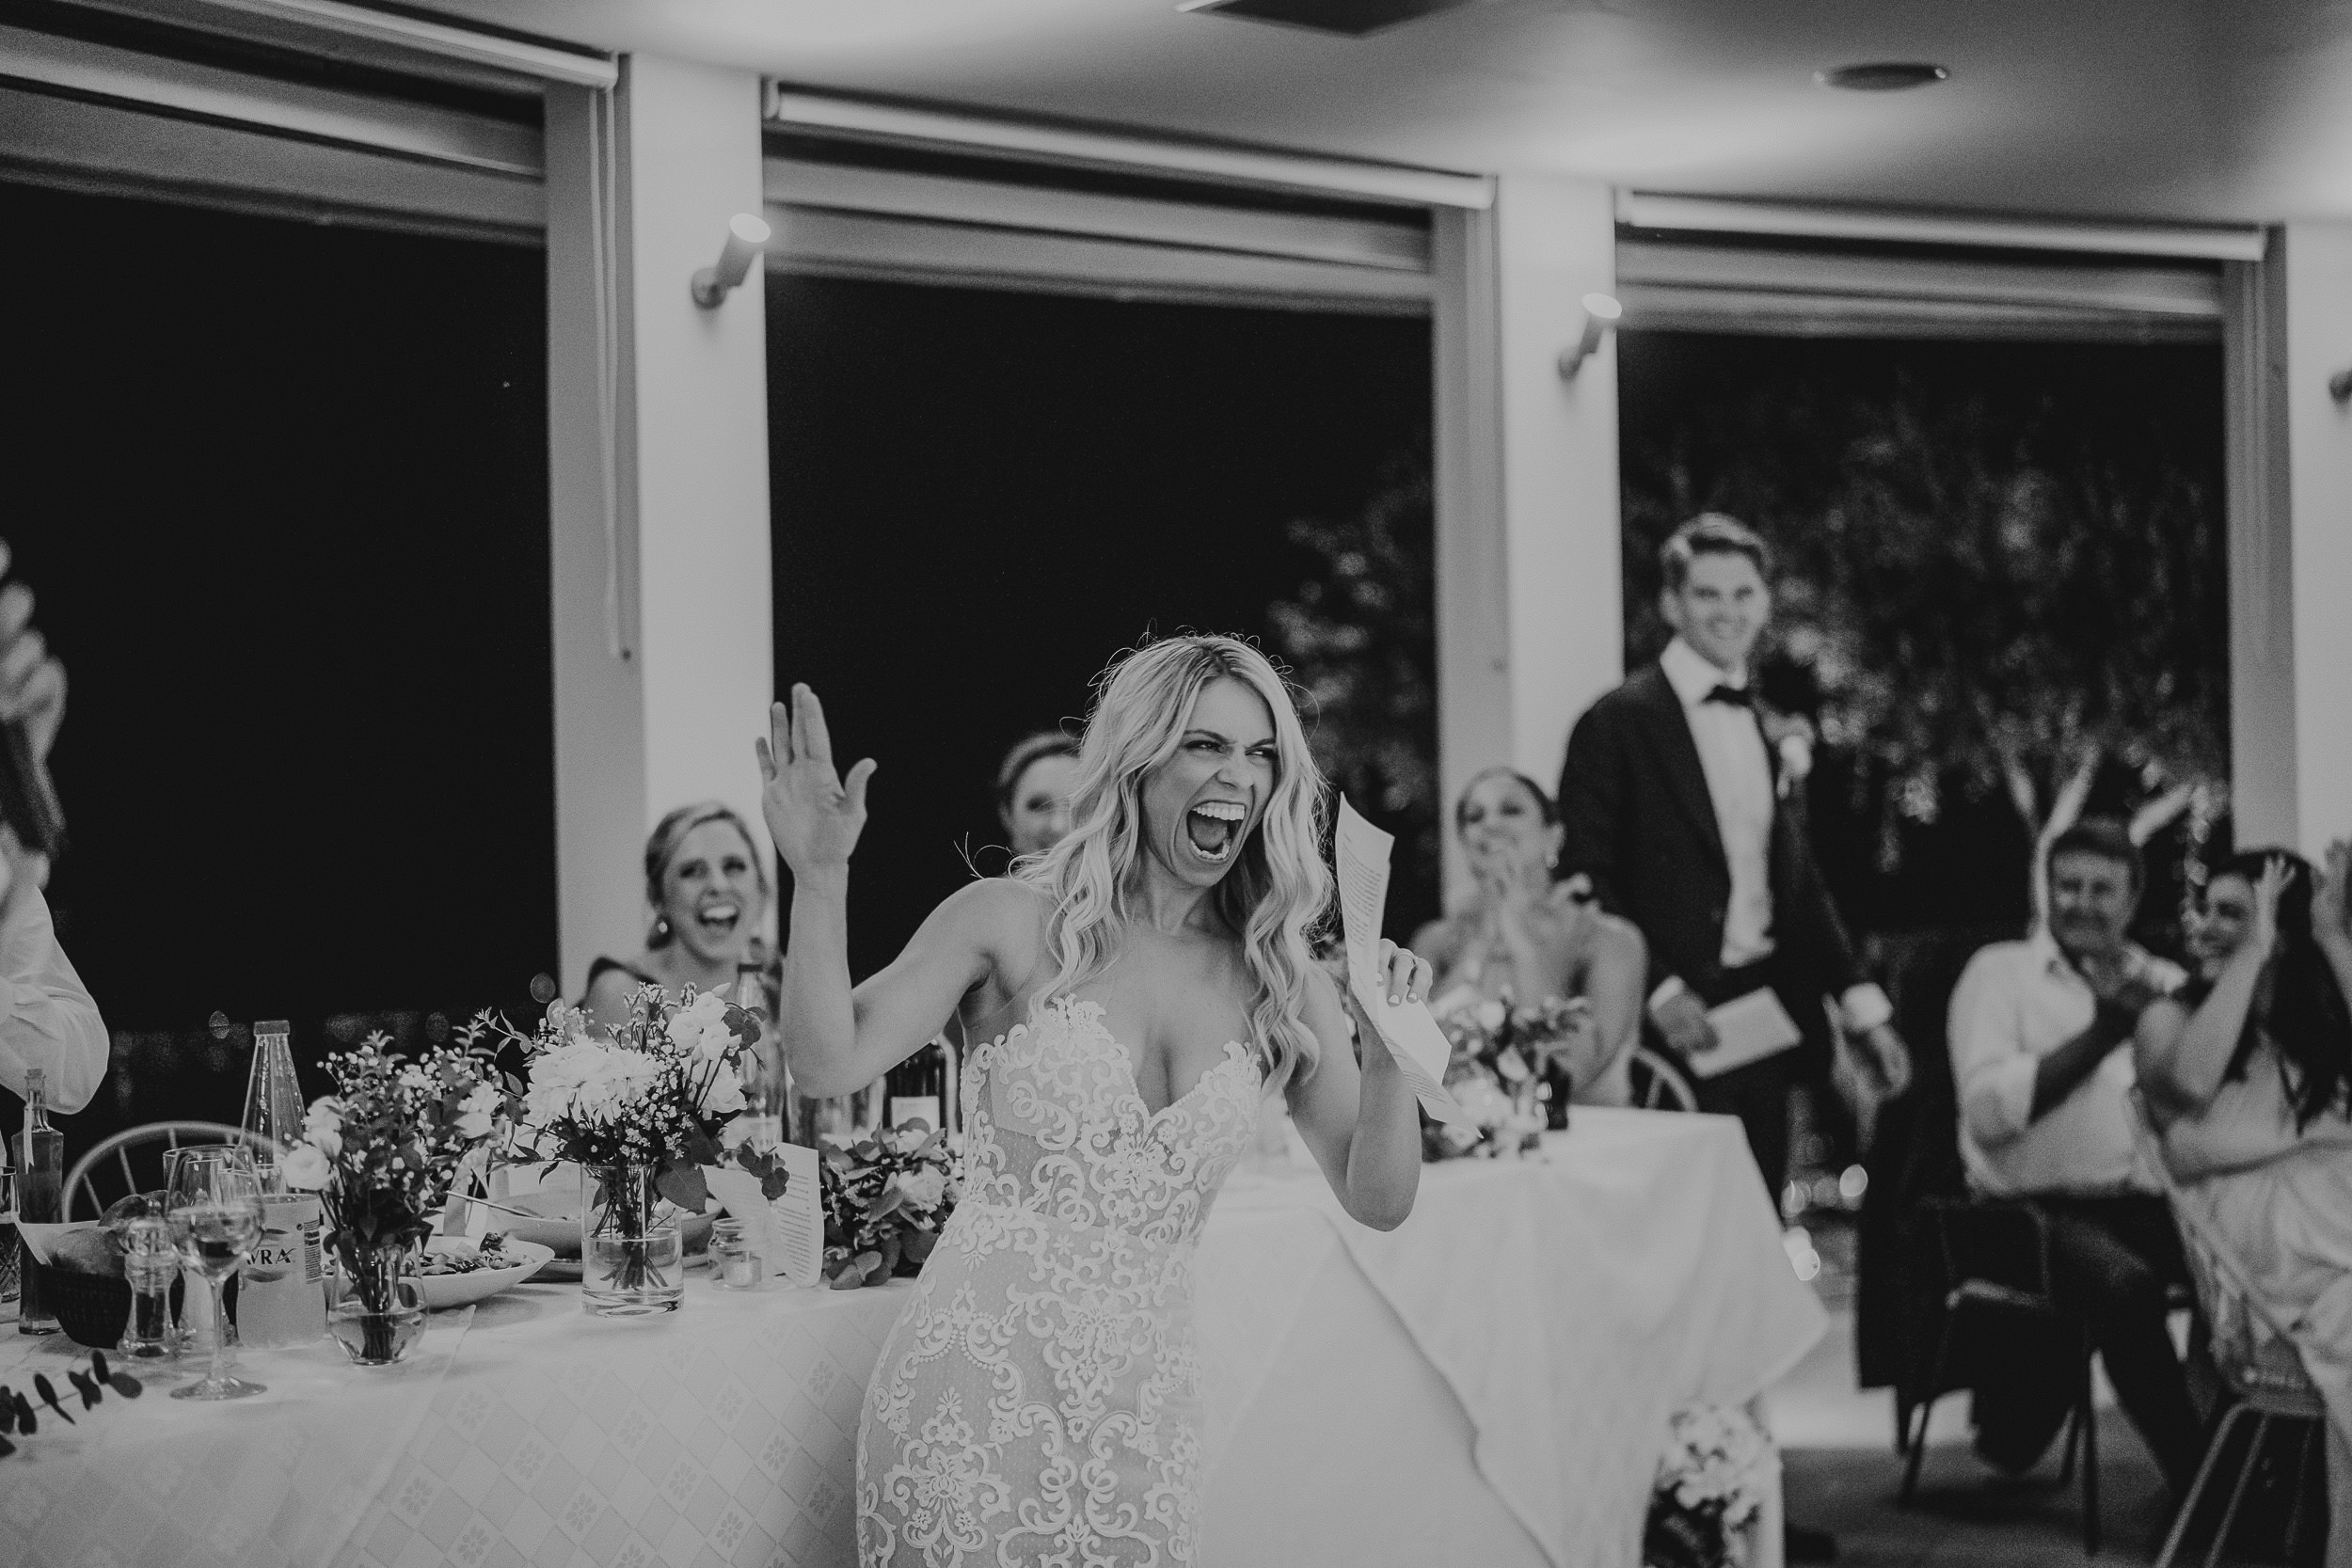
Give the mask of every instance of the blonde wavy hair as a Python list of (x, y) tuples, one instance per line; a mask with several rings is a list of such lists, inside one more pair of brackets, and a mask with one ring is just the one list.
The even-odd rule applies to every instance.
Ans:
[(1304, 1012), (1313, 938), (1327, 916), (1333, 883), (1321, 853), (1327, 790), (1312, 758), (1288, 686), (1262, 652), (1232, 637), (1189, 634), (1154, 641), (1119, 657), (1102, 674), (1079, 754), (1079, 773), (1072, 798), (1073, 828), (1053, 848), (1016, 863), (1011, 875), (1043, 894), (1051, 909), (1045, 944), (1058, 969), (1040, 998), (1067, 994), (1107, 969), (1132, 912), (1127, 899), (1145, 850), (1141, 800), (1146, 775), (1176, 755), (1199, 694), (1218, 679), (1239, 679), (1262, 699), (1273, 721), (1277, 756), (1273, 791), (1231, 866), (1211, 894), (1212, 907), (1242, 939), (1244, 959), (1258, 990), (1250, 1013), (1252, 1039), (1270, 1084), (1281, 1086), (1296, 1072), (1312, 1073), (1319, 1052)]

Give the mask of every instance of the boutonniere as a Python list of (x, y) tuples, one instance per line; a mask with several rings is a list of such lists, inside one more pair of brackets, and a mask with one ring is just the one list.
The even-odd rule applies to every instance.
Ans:
[(1773, 748), (1779, 761), (1778, 795), (1785, 799), (1811, 771), (1818, 734), (1810, 720), (1803, 716), (1766, 711), (1759, 714), (1765, 736)]

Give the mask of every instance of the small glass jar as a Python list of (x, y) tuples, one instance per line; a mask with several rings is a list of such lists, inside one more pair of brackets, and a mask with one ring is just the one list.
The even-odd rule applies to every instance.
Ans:
[(732, 1217), (714, 1221), (710, 1248), (716, 1283), (720, 1288), (734, 1291), (755, 1291), (763, 1288), (768, 1277), (764, 1260), (746, 1236), (746, 1222)]

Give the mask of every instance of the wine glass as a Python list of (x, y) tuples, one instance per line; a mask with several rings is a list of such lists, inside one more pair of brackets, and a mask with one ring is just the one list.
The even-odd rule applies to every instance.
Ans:
[(228, 1377), (221, 1325), (225, 1321), (222, 1292), (227, 1275), (240, 1266), (262, 1232), (260, 1182), (248, 1152), (241, 1148), (183, 1149), (171, 1172), (167, 1198), (167, 1223), (185, 1272), (200, 1275), (210, 1295), (215, 1332), (208, 1375), (199, 1382), (171, 1391), (174, 1399), (215, 1401), (241, 1398), (265, 1391), (262, 1386)]

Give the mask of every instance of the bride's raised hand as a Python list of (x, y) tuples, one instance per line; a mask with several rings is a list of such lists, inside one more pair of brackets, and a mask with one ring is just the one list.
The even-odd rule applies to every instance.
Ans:
[(771, 705), (771, 735), (754, 742), (763, 780), (762, 813), (779, 854), (797, 878), (846, 866), (866, 818), (866, 785), (877, 766), (871, 758), (858, 761), (844, 777), (836, 771), (821, 704), (805, 684), (792, 686), (788, 701)]

